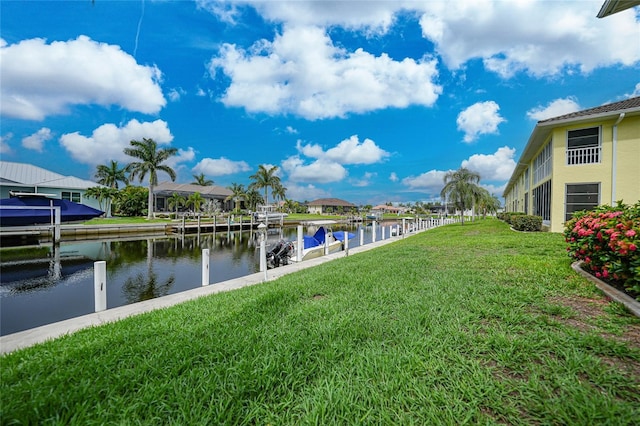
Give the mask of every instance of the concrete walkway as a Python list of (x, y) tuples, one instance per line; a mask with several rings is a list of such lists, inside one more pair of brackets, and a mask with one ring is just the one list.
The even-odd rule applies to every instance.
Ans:
[[(222, 292), (229, 291), (265, 282), (265, 275), (263, 271), (254, 274), (153, 299), (110, 309), (101, 312), (85, 315), (0, 337), (0, 354), (4, 354), (39, 343), (72, 333), (85, 328), (112, 322), (128, 317), (171, 306), (201, 297)], [(267, 279), (271, 281), (283, 276), (346, 256), (346, 252), (342, 251), (333, 254), (273, 269), (267, 270)], [(403, 239), (403, 236), (397, 236), (380, 241), (349, 249), (349, 256), (370, 250)], [(406, 235), (408, 237), (427, 230), (423, 229)]]

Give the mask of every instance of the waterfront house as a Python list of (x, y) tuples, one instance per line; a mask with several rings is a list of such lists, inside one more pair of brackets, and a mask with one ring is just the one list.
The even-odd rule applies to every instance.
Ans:
[(216, 185), (204, 186), (193, 184), (181, 184), (170, 182), (162, 182), (154, 187), (154, 193), (156, 209), (157, 212), (166, 212), (170, 210), (168, 204), (168, 199), (175, 193), (186, 198), (195, 193), (199, 193), (204, 200), (217, 200), (222, 210), (228, 211), (234, 209), (234, 201), (225, 201), (229, 196), (233, 195), (232, 191), (226, 188)]
[(598, 205), (607, 204), (613, 205), (620, 200), (627, 204), (633, 204), (640, 200), (640, 96), (608, 104), (540, 121), (536, 125), (504, 191), (505, 212), (521, 212), (541, 216), (545, 229), (555, 232), (562, 232), (565, 223), (575, 211), (588, 210)]
[(322, 198), (307, 203), (309, 213), (314, 214), (336, 213), (341, 212), (343, 213), (354, 212), (357, 210), (357, 206), (347, 201), (335, 198)]
[(35, 193), (48, 194), (53, 198), (61, 199), (83, 204), (93, 208), (100, 209), (99, 200), (85, 196), (87, 188), (98, 186), (102, 186), (92, 181), (82, 179), (72, 176), (67, 176), (56, 173), (34, 165), (23, 163), (0, 161), (0, 198), (9, 198), (11, 193)]

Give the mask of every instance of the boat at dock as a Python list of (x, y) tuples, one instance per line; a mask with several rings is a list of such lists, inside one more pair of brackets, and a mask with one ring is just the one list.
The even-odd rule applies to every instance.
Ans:
[(298, 241), (287, 241), (281, 240), (276, 243), (267, 254), (267, 265), (272, 268), (292, 262), (298, 262), (320, 257), (324, 255), (338, 252), (344, 250), (344, 239), (347, 238), (351, 239), (355, 237), (355, 234), (342, 231), (332, 232), (330, 229), (320, 226), (313, 236), (304, 235), (302, 240), (303, 246), (300, 258), (298, 258)]
[(54, 208), (60, 208), (60, 218), (61, 222), (66, 222), (85, 221), (103, 215), (104, 212), (85, 205), (66, 200), (54, 198), (49, 198), (49, 194), (27, 193), (21, 193), (16, 196), (4, 199), (0, 199), (0, 226), (4, 227), (13, 226), (25, 226), (39, 224), (49, 224), (53, 223)]

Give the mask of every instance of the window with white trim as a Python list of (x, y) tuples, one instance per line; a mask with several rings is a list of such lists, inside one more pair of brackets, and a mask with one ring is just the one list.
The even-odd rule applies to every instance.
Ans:
[(81, 201), (81, 196), (80, 192), (74, 192), (62, 191), (61, 194), (61, 198), (64, 200), (80, 203)]
[(566, 155), (567, 165), (575, 165), (601, 163), (601, 148), (600, 127), (593, 127), (590, 128), (567, 131), (567, 146)]
[(565, 221), (570, 220), (574, 212), (585, 210), (590, 210), (599, 205), (600, 193), (600, 183), (579, 183), (577, 184), (566, 184), (565, 193)]

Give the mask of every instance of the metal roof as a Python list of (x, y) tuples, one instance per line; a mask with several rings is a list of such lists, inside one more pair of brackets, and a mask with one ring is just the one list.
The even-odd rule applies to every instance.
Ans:
[(57, 188), (70, 189), (85, 189), (90, 187), (101, 186), (91, 180), (86, 180), (71, 176), (65, 176), (45, 169), (40, 167), (24, 163), (0, 161), (0, 184), (11, 186), (17, 186), (24, 187), (28, 186)]

